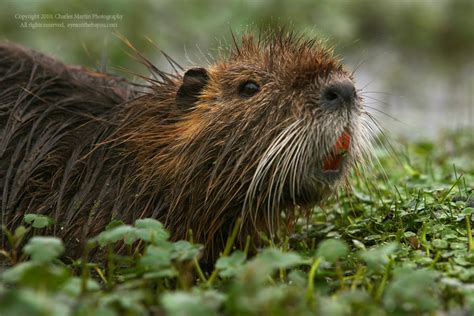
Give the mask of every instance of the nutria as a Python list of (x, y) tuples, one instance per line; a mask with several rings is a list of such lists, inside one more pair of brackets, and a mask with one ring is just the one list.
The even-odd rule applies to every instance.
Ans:
[(72, 257), (80, 255), (84, 240), (99, 233), (114, 218), (130, 224), (138, 218), (151, 217), (162, 221), (171, 232), (174, 239), (187, 238), (192, 229), (194, 241), (204, 244), (207, 256), (214, 256), (221, 250), (237, 218), (241, 218), (240, 243), (249, 234), (256, 243), (260, 230), (272, 236), (281, 226), (290, 229), (294, 220), (320, 202), (345, 180), (349, 170), (363, 156), (365, 140), (361, 115), (364, 111), (352, 76), (337, 57), (320, 42), (285, 32), (270, 32), (259, 36), (245, 35), (211, 65), (187, 69), (182, 75), (180, 66), (170, 59), (177, 72), (165, 73), (141, 57), (152, 72), (147, 88), (140, 88), (121, 78), (67, 65), (33, 51), (10, 44), (0, 44), (0, 203), (3, 223), (10, 228), (20, 224), (25, 213), (43, 213), (54, 219), (53, 234), (62, 237), (67, 246), (67, 254)]

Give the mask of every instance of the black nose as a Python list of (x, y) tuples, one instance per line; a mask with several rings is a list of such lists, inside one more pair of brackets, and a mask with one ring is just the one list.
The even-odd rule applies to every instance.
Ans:
[(356, 90), (352, 82), (348, 80), (333, 83), (324, 88), (321, 94), (321, 105), (330, 109), (336, 109), (344, 106), (349, 107), (355, 105), (356, 95)]

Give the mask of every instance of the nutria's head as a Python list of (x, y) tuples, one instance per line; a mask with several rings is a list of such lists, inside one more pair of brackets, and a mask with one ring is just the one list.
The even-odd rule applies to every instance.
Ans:
[[(351, 75), (334, 55), (320, 43), (289, 34), (278, 33), (256, 38), (244, 36), (240, 44), (234, 46), (226, 57), (219, 58), (217, 62), (207, 67), (190, 69), (175, 81), (176, 87), (173, 93), (175, 110), (178, 114), (161, 133), (155, 149), (148, 159), (145, 172), (158, 179), (160, 190), (166, 193), (169, 210), (164, 221), (183, 236), (191, 227), (200, 242), (212, 242), (226, 234), (236, 218), (242, 217), (243, 227), (248, 226), (247, 233), (260, 228), (271, 232), (278, 226), (282, 212), (289, 218), (298, 209), (310, 209), (335, 189), (346, 177), (351, 167), (359, 160), (363, 143), (361, 124), (362, 105)], [(162, 140), (165, 136), (169, 145), (163, 146)]]

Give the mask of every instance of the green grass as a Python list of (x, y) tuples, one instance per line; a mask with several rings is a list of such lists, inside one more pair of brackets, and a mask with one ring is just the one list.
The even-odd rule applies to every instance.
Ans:
[[(199, 265), (198, 257), (202, 247), (187, 241), (169, 242), (169, 235), (159, 222), (152, 220), (139, 220), (132, 226), (114, 224), (90, 242), (89, 247), (101, 247), (108, 258), (105, 265), (88, 261), (87, 256), (71, 264), (62, 263), (58, 258), (64, 250), (62, 242), (56, 238), (39, 236), (29, 239), (23, 249), (1, 253), (12, 266), (4, 269), (0, 278), (0, 315), (139, 315), (143, 314), (194, 315), (350, 315), (434, 315), (449, 311), (450, 316), (474, 314), (474, 243), (472, 239), (472, 215), (474, 211), (474, 130), (447, 133), (435, 143), (421, 142), (405, 145), (401, 142), (394, 142), (400, 148), (395, 155), (379, 149), (375, 153), (382, 166), (351, 177), (352, 190), (341, 191), (338, 198), (327, 202), (323, 208), (317, 208), (309, 220), (302, 220), (295, 233), (265, 248), (256, 256), (248, 258), (246, 249), (232, 249), (232, 236), (228, 242), (228, 246), (217, 262), (214, 271), (206, 272)], [(27, 229), (39, 232), (52, 223), (46, 217), (31, 214), (25, 217), (25, 225), (14, 232), (4, 231), (13, 245), (18, 245)], [(115, 242), (125, 242), (126, 254), (120, 256), (114, 253)]]

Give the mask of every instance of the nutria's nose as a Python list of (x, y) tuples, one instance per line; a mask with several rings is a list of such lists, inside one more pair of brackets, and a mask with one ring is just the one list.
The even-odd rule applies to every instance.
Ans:
[(321, 93), (321, 105), (326, 108), (334, 110), (344, 106), (349, 107), (354, 106), (356, 97), (356, 90), (353, 83), (347, 80), (332, 83), (323, 89)]

